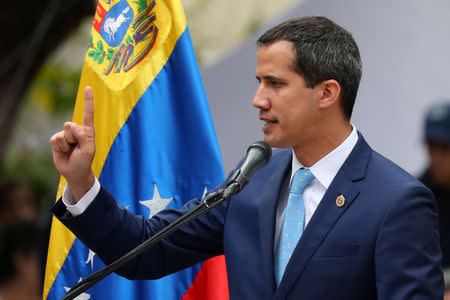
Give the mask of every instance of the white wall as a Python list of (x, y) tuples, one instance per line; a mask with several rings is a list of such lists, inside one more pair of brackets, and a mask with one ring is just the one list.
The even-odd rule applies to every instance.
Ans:
[(256, 50), (255, 41), (260, 34), (274, 25), (291, 18), (310, 15), (323, 15), (330, 18), (350, 31), (359, 45), (363, 63), (363, 75), (353, 115), (352, 121), (363, 134), (373, 148), (394, 161), (411, 173), (418, 174), (425, 165), (425, 154), (421, 140), (423, 112), (429, 104), (444, 98), (450, 99), (450, 0), (427, 1), (415, 0), (399, 0), (395, 1), (381, 0), (308, 0), (299, 4), (284, 16), (265, 26), (258, 34), (217, 64), (203, 69), (202, 73), (222, 153), (225, 168), (227, 172), (243, 157), (248, 146), (254, 141), (262, 139), (261, 122), (258, 118), (258, 111), (251, 106), (252, 96), (257, 86), (255, 76), (256, 60), (255, 56)]

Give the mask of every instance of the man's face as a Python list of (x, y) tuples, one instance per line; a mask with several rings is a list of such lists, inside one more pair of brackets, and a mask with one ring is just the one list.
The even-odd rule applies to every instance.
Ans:
[(280, 148), (295, 147), (301, 145), (306, 145), (315, 135), (315, 125), (317, 125), (320, 119), (318, 112), (318, 91), (314, 88), (308, 88), (303, 77), (293, 69), (296, 61), (296, 56), (294, 47), (292, 42), (281, 40), (269, 45), (263, 45), (258, 49), (257, 56), (257, 65), (256, 78), (260, 83), (255, 95), (252, 103), (255, 107), (260, 109), (260, 113), (259, 118), (266, 123), (262, 127), (264, 134), (264, 140), (274, 147)]
[(450, 145), (445, 145), (437, 142), (429, 141), (428, 144), (428, 148), (430, 163), (430, 170), (433, 181), (439, 185), (447, 187), (447, 189), (450, 189)]

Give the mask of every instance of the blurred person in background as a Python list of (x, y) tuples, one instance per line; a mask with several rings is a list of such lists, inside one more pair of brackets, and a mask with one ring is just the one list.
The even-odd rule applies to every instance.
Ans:
[[(428, 165), (420, 179), (426, 186), (432, 190), (437, 203), (439, 217), (440, 235), (440, 240), (443, 258), (442, 263), (443, 268), (448, 271), (450, 268), (450, 101), (431, 106), (426, 114), (424, 125), (424, 137), (428, 152)], [(446, 290), (445, 299), (450, 299), (450, 282), (446, 282)]]
[(37, 230), (39, 246), (38, 252), (40, 261), (40, 279), (43, 281), (45, 275), (44, 272), (47, 255), (51, 220), (47, 210), (43, 210), (46, 215), (39, 215), (43, 212), (40, 209), (37, 195), (32, 187), (27, 181), (19, 179), (10, 179), (5, 180), (0, 186), (0, 231), (5, 227), (12, 223), (28, 222), (35, 223), (37, 227)]
[(7, 300), (11, 299), (18, 300), (24, 299), (28, 300), (41, 299), (42, 282), (41, 277), (39, 247), (39, 230), (35, 223), (29, 222), (14, 222), (5, 226), (0, 232), (0, 300)]
[(39, 215), (39, 209), (37, 201), (34, 196), (34, 194), (30, 186), (23, 181), (15, 179), (9, 179), (0, 186), (0, 227), (7, 225), (6, 224), (20, 220), (33, 222), (38, 220)]

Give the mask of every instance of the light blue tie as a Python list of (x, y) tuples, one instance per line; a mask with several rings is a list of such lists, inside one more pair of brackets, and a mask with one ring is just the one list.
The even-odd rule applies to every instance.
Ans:
[(284, 273), (287, 264), (303, 232), (304, 224), (304, 217), (305, 213), (303, 197), (303, 191), (308, 184), (314, 179), (314, 175), (308, 169), (298, 169), (292, 180), (289, 193), (289, 198), (287, 203), (285, 216), (275, 253), (275, 274), (277, 285), (278, 286)]

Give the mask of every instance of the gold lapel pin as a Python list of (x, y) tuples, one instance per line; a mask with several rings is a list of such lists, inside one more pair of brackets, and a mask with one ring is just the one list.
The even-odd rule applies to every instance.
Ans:
[(336, 199), (336, 203), (337, 207), (341, 207), (344, 206), (345, 202), (345, 197), (343, 195), (339, 195)]

